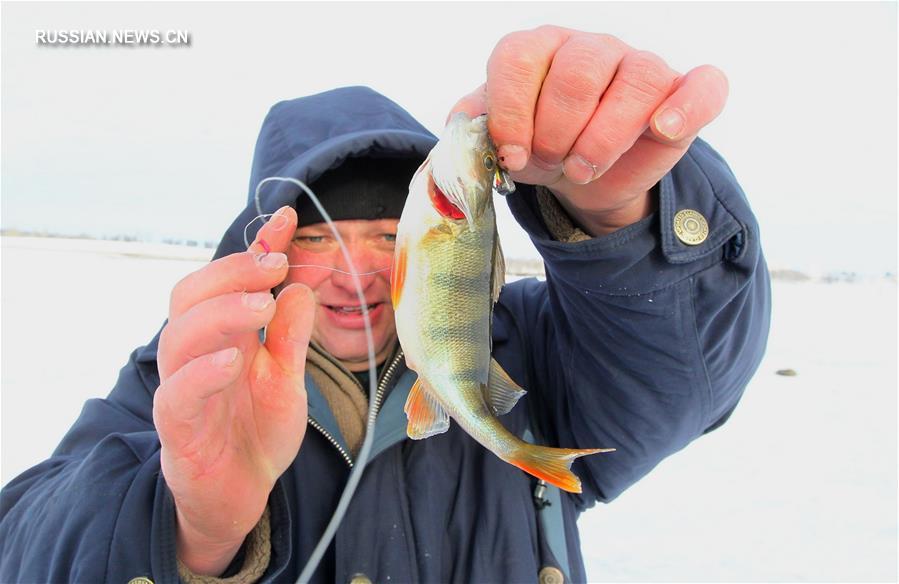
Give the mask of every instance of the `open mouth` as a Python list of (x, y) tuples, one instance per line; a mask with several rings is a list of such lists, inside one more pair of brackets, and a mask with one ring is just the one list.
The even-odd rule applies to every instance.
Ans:
[[(365, 319), (362, 305), (355, 304), (353, 305), (321, 305), (326, 309), (324, 314), (328, 315), (330, 322), (340, 328), (344, 329), (361, 330), (365, 328)], [(373, 327), (380, 322), (386, 306), (384, 302), (374, 302), (366, 305), (368, 312), (368, 319)]]
[[(362, 314), (363, 309), (363, 305), (350, 305), (346, 306), (330, 305), (324, 305), (330, 310), (339, 314)], [(376, 303), (372, 303), (365, 305), (368, 311), (370, 312), (382, 305), (384, 303), (378, 302)]]

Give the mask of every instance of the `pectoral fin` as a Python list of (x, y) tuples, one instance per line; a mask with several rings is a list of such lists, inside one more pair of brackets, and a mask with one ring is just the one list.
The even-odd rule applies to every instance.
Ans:
[(488, 384), (485, 389), (485, 399), (495, 415), (503, 415), (509, 412), (515, 405), (520, 398), (527, 392), (516, 384), (495, 359), (491, 359), (491, 366), (488, 379)]
[(410, 438), (418, 440), (448, 431), (449, 425), (449, 416), (419, 377), (413, 385), (408, 396), (404, 409), (408, 419), (407, 434)]

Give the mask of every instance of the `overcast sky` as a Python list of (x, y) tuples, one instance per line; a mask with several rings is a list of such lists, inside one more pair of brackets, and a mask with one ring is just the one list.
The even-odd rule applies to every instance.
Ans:
[[(344, 85), (367, 84), (396, 100), (436, 133), (455, 100), (482, 82), (486, 59), (498, 39), (508, 32), (548, 23), (614, 34), (634, 46), (656, 52), (681, 72), (706, 62), (720, 66), (731, 79), (731, 97), (724, 114), (702, 134), (729, 160), (761, 221), (763, 243), (771, 265), (815, 271), (849, 269), (875, 273), (896, 270), (897, 145), (896, 4), (671, 3), (259, 4), (88, 4), (2, 4), (2, 227), (105, 236), (123, 234), (158, 240), (165, 237), (216, 240), (245, 202), (253, 145), (262, 120), (272, 103)], [(192, 44), (179, 47), (38, 47), (36, 30), (189, 30)], [(519, 227), (505, 214), (500, 229), (509, 256), (535, 255)]]

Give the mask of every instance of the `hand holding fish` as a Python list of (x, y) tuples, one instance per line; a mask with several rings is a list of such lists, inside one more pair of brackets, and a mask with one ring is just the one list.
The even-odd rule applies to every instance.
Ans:
[[(161, 383), (154, 396), (153, 416), (161, 444), (161, 468), (176, 503), (178, 556), (195, 574), (218, 574), (225, 569), (263, 513), (273, 484), (297, 455), (306, 427), (307, 406), (304, 382), (305, 358), (312, 327), (315, 301), (309, 289), (296, 283), (283, 289), (276, 301), (268, 291), (285, 280), (288, 270), (285, 252), (296, 229), (297, 213), (287, 206), (261, 229), (249, 251), (223, 257), (186, 276), (171, 293), (169, 319), (159, 338), (158, 365)], [(267, 325), (266, 343), (259, 342), (258, 329)]]
[(583, 32), (545, 25), (536, 29), (511, 33), (499, 41), (488, 61), (486, 83), (458, 102), (452, 111), (463, 111), (472, 116), (487, 112), (490, 135), (497, 146), (500, 162), (516, 182), (548, 186), (573, 218), (592, 235), (604, 235), (635, 222), (652, 212), (654, 203), (648, 192), (676, 164), (700, 131), (723, 110), (729, 87), (723, 72), (706, 64), (681, 75), (653, 53), (634, 49), (613, 36)]

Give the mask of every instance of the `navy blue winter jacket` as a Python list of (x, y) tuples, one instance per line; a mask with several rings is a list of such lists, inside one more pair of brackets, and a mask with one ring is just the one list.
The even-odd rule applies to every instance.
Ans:
[[(574, 243), (554, 241), (542, 219), (533, 188), (523, 184), (507, 202), (545, 260), (546, 281), (522, 280), (505, 286), (494, 312), (494, 357), (529, 394), (501, 421), (519, 435), (536, 426), (547, 444), (568, 447), (615, 447), (616, 452), (578, 459), (572, 468), (584, 482), (582, 495), (562, 494), (560, 508), (567, 549), (557, 561), (574, 582), (586, 581), (576, 523), (579, 514), (599, 501), (612, 500), (667, 456), (727, 420), (759, 363), (766, 343), (770, 311), (769, 279), (760, 247), (758, 226), (744, 195), (726, 164), (708, 145), (698, 140), (660, 184), (658, 211), (646, 219), (607, 236)], [(160, 582), (177, 582), (174, 503), (160, 470), (160, 443), (152, 421), (153, 394), (159, 383), (156, 360), (157, 337), (133, 352), (108, 398), (90, 400), (51, 458), (20, 475), (3, 489), (0, 510), (0, 582), (126, 582), (139, 575)], [(373, 457), (333, 544), (316, 574), (316, 582), (346, 582), (358, 572), (377, 582), (535, 582), (541, 562), (532, 497), (533, 479), (477, 444), (454, 424), (448, 432), (419, 442), (406, 439), (402, 408), (413, 373), (406, 372), (385, 401), (378, 423)], [(263, 189), (259, 211), (252, 200), (256, 184), (267, 176), (291, 176), (309, 182), (350, 156), (403, 154), (424, 157), (436, 139), (397, 105), (367, 88), (353, 87), (277, 104), (265, 119), (255, 152), (248, 206), (227, 231), (215, 256), (246, 250), (242, 230), (260, 211), (268, 213), (297, 200), (296, 186), (272, 182)], [(264, 581), (293, 582), (327, 524), (350, 469), (343, 455), (319, 432), (309, 430), (296, 459), (271, 493), (272, 558)], [(709, 235), (699, 246), (684, 245), (673, 232), (674, 215), (683, 208), (697, 211), (708, 221)], [(333, 435), (340, 435), (321, 395), (309, 386), (310, 414)]]

